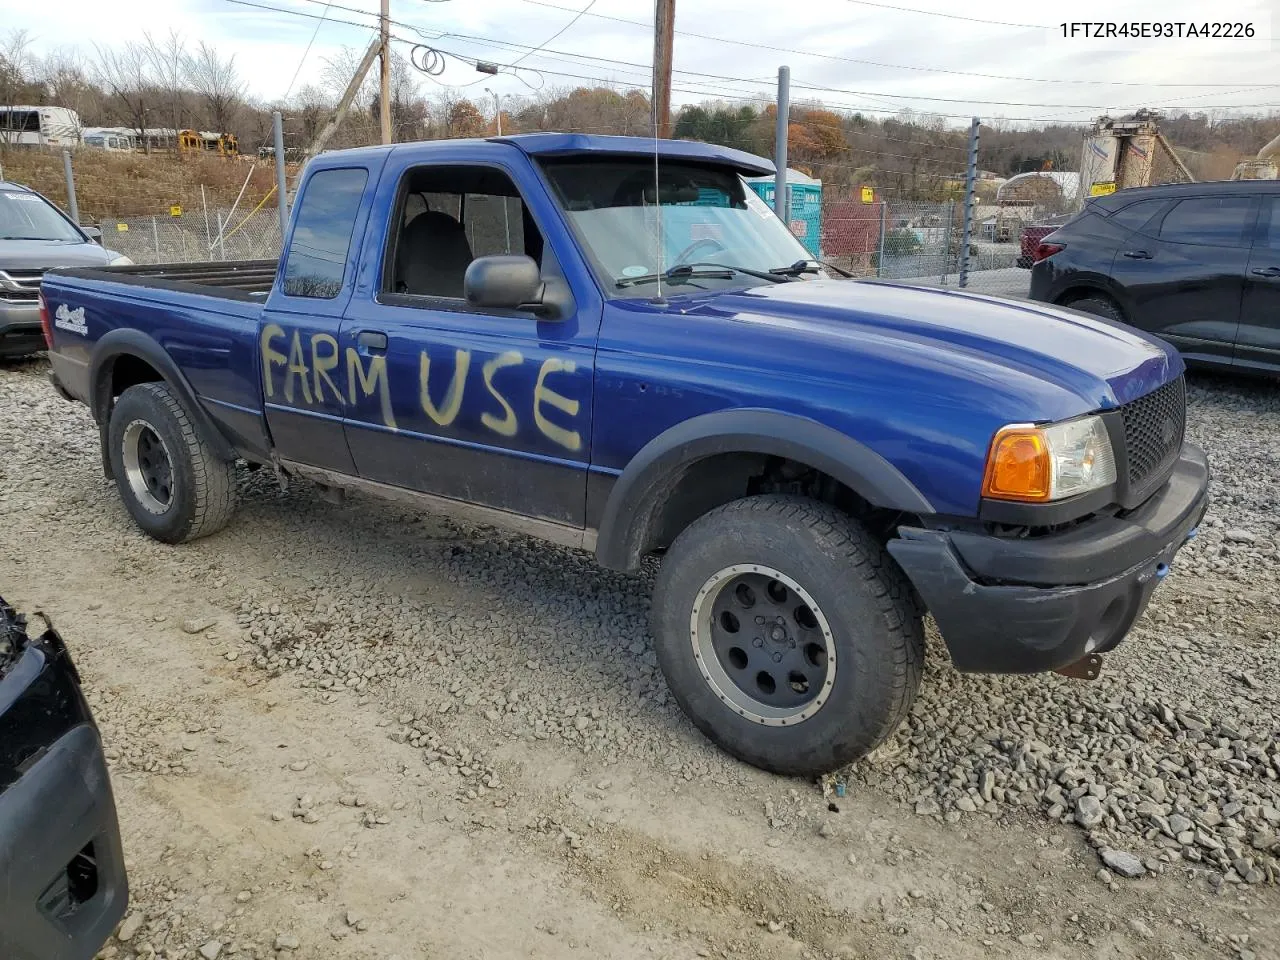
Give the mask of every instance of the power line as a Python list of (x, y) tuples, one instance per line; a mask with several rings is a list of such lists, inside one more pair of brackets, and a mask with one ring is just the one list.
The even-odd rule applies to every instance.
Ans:
[[(287, 100), (306, 60), (319, 32), (325, 21), (321, 19), (317, 21), (315, 28), (304, 50), (286, 91), (284, 95), (283, 99)], [(327, 14), (331, 4), (326, 2), (324, 13)]]
[(585, 7), (580, 11), (561, 28), (544, 42), (507, 65), (513, 67), (540, 50), (561, 36), (577, 23), (584, 16), (589, 12), (598, 0), (589, 0)]
[[(1108, 110), (1111, 104), (1045, 103), (1030, 101), (1007, 101), (941, 97), (913, 94), (897, 94), (799, 83), (795, 83), (796, 88), (858, 96), (909, 101), (914, 100), (987, 106), (1010, 106), (1055, 109), (1073, 109)], [(434, 40), (449, 37), (469, 42), (519, 49), (529, 51), (508, 66), (512, 66), (533, 54), (575, 57), (609, 63), (618, 66), (649, 70), (650, 65), (552, 49), (543, 44), (536, 47), (514, 41), (496, 40), (448, 31), (438, 33)], [(692, 77), (700, 77), (727, 82), (773, 85), (773, 80), (744, 78), (675, 68), (674, 73)], [(1257, 105), (1252, 104), (1221, 104), (1199, 107), (1199, 109), (1247, 109)], [(1179, 109), (1175, 104), (1165, 109)], [(408, 27), (421, 33), (416, 27)]]
[[(1097, 85), (1131, 87), (1188, 88), (1233, 87), (1239, 85), (1230, 83), (1194, 83), (1123, 81), (1071, 78), (1049, 78), (994, 74), (888, 62), (818, 52), (700, 33), (691, 30), (677, 29), (676, 34), (723, 44), (881, 68), (1020, 82), (1077, 85)], [(593, 18), (631, 25), (649, 30), (653, 24), (618, 16), (593, 12), (587, 15)], [(564, 7), (546, 0), (520, 0), (531, 5), (574, 13), (572, 8)]]
[[(1052, 108), (1073, 107), (1078, 109), (1107, 110), (1107, 106), (966, 100), (962, 99), (884, 94), (867, 94), (860, 91), (814, 85), (798, 84), (799, 88), (819, 92), (882, 97), (891, 96), (909, 100), (928, 100), (947, 103), (1043, 107)], [(365, 28), (370, 25), (246, 0), (227, 0), (227, 2), (269, 11)], [(608, 81), (602, 77), (545, 68), (518, 67), (510, 74), (519, 77), (519, 70), (599, 83)], [(684, 75), (740, 84), (759, 84), (767, 81), (690, 71), (675, 71)], [(846, 104), (836, 104), (832, 106), (867, 114), (895, 114), (906, 108), (877, 108)], [(1072, 123), (1070, 119), (1059, 117), (1001, 117), (996, 119), (1012, 122), (1045, 123)], [(721, 97), (773, 104), (773, 97), (755, 96), (735, 90), (718, 92)], [(439, 36), (452, 36), (460, 40), (522, 48), (530, 46), (509, 41), (494, 41), (457, 34), (444, 33)], [(477, 61), (475, 57), (436, 47), (436, 51), (474, 67)], [(1201, 105), (1197, 109), (1234, 109), (1278, 106), (1278, 104), (1245, 104), (1239, 105)], [(673, 90), (704, 97), (716, 94), (707, 90), (673, 86)], [(948, 119), (970, 120), (971, 114), (948, 114), (930, 110), (930, 115)], [(614, 65), (649, 70), (649, 65), (608, 60)], [(404, 26), (425, 37), (426, 33), (411, 25), (396, 22), (398, 26)], [(412, 45), (420, 45), (416, 41), (396, 36), (395, 40)], [(558, 54), (564, 56), (564, 52), (542, 49), (538, 55)], [(710, 88), (712, 84), (702, 81), (684, 81)], [(1088, 118), (1079, 118), (1076, 123), (1088, 122)], [(583, 58), (588, 55), (567, 54)], [(318, 3), (323, 0), (309, 0)]]
[(1047, 25), (1012, 22), (971, 17), (943, 12), (924, 10), (875, 2), (868, 0), (846, 0), (858, 5), (901, 12), (945, 18), (955, 20), (991, 25), (1030, 29), (1049, 29)]

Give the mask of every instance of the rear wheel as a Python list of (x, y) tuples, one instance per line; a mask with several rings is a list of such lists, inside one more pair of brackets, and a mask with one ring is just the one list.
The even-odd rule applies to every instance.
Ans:
[(1070, 308), (1098, 316), (1121, 323), (1125, 322), (1125, 317), (1117, 304), (1109, 298), (1104, 296), (1089, 296), (1071, 301), (1067, 304)]
[(705, 515), (680, 534), (663, 559), (653, 598), (653, 627), (658, 658), (674, 696), (699, 729), (730, 754), (778, 774), (817, 775), (862, 758), (894, 730), (916, 696), (923, 662), (923, 632), (907, 580), (881, 547), (858, 523), (828, 505), (801, 498), (769, 495), (738, 500)]
[(184, 542), (212, 534), (227, 524), (235, 505), (234, 464), (218, 458), (182, 406), (163, 382), (138, 384), (125, 390), (114, 404), (108, 428), (108, 451), (114, 476), (123, 502), (137, 524), (153, 538), (169, 543)]

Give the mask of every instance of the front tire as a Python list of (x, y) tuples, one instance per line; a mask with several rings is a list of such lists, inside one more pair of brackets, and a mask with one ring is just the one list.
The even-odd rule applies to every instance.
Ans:
[(1108, 297), (1098, 295), (1080, 298), (1067, 304), (1070, 308), (1121, 323), (1125, 323), (1125, 317), (1117, 304)]
[(236, 497), (234, 465), (217, 457), (179, 401), (163, 382), (150, 382), (128, 387), (114, 404), (108, 427), (108, 449), (112, 470), (122, 501), (139, 527), (150, 536), (165, 543), (185, 542), (215, 533), (226, 525), (234, 510)]
[(663, 560), (654, 591), (652, 618), (657, 656), (673, 695), (696, 726), (724, 750), (748, 763), (779, 774), (817, 776), (862, 758), (894, 732), (918, 691), (924, 656), (923, 628), (908, 581), (884, 550), (857, 522), (828, 505), (798, 497), (767, 495), (738, 500), (700, 517), (677, 537)]

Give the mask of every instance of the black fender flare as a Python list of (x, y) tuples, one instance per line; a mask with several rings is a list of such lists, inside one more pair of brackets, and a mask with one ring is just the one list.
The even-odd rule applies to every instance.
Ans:
[(669, 429), (650, 441), (634, 456), (614, 484), (602, 514), (596, 545), (597, 560), (608, 569), (634, 570), (639, 566), (647, 532), (673, 483), (689, 465), (710, 456), (728, 453), (754, 453), (783, 457), (802, 462), (835, 478), (877, 507), (921, 515), (935, 512), (927, 498), (896, 468), (869, 447), (838, 431), (808, 418), (765, 409), (746, 408), (714, 412), (692, 418)]
[(109, 373), (116, 359), (122, 356), (132, 356), (145, 361), (157, 371), (167, 386), (174, 392), (188, 414), (195, 422), (219, 458), (228, 462), (237, 459), (235, 448), (209, 415), (180, 368), (159, 342), (147, 334), (134, 329), (117, 329), (109, 332), (99, 339), (94, 347), (90, 363), (89, 380), (91, 411), (101, 430), (104, 442), (104, 462), (106, 453), (105, 437), (113, 402)]

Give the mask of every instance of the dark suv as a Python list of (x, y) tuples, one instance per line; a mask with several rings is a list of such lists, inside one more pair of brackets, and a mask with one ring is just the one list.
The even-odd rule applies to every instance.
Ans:
[(1156, 335), (1177, 347), (1187, 361), (1280, 373), (1280, 181), (1225, 181), (1128, 189), (1089, 202), (1081, 213), (1039, 243), (1032, 272), (1030, 298), (1063, 305), (1123, 322)]

